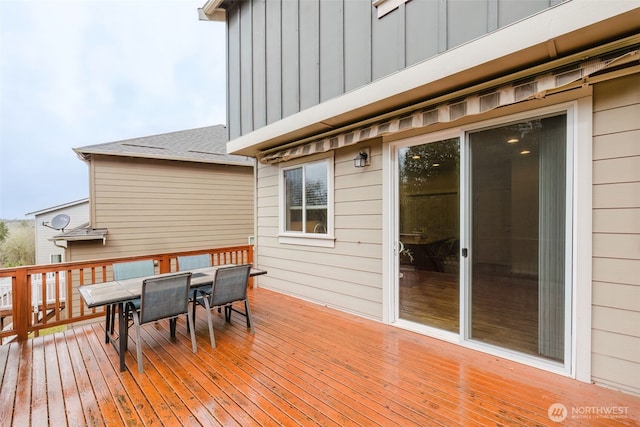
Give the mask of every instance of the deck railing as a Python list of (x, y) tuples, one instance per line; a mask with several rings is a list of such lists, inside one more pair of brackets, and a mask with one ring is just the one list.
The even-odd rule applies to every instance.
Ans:
[(93, 319), (104, 315), (104, 308), (88, 309), (81, 299), (77, 288), (82, 285), (93, 284), (113, 280), (112, 264), (117, 262), (153, 259), (157, 273), (165, 273), (177, 271), (177, 257), (185, 255), (209, 254), (213, 265), (253, 263), (253, 245), (240, 246), (168, 253), (140, 256), (18, 267), (0, 269), (0, 339), (3, 344), (15, 340), (26, 340), (30, 335), (37, 336), (41, 330)]

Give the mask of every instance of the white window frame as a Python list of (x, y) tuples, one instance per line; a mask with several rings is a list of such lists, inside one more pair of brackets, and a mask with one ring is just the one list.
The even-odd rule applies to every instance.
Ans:
[[(330, 152), (306, 157), (289, 162), (281, 163), (278, 176), (279, 180), (279, 231), (278, 240), (280, 244), (287, 244), (311, 246), (326, 247), (335, 247), (334, 226), (334, 159), (333, 152)], [(325, 163), (327, 171), (327, 234), (286, 231), (286, 202), (284, 176), (286, 170), (294, 169), (312, 163)]]

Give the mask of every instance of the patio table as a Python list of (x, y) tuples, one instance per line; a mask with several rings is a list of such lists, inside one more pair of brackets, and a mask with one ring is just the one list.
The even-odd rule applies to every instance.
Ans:
[[(119, 354), (120, 362), (120, 372), (126, 370), (125, 357), (128, 341), (128, 332), (127, 321), (124, 306), (129, 301), (140, 298), (143, 280), (152, 277), (160, 277), (175, 274), (179, 272), (172, 272), (151, 276), (141, 277), (81, 286), (78, 288), (81, 296), (88, 308), (104, 306), (110, 307), (113, 303), (118, 305), (118, 338), (109, 337), (109, 331), (107, 331), (108, 340), (113, 344)], [(217, 266), (186, 270), (192, 272), (191, 283), (192, 288), (207, 286), (212, 284), (215, 276), (216, 269), (232, 266), (236, 264), (226, 264)], [(266, 274), (266, 271), (251, 267), (250, 277)], [(118, 346), (113, 342), (118, 340)]]

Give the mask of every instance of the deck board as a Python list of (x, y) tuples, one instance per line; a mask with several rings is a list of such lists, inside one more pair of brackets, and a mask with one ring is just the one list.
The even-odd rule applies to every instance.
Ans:
[(35, 420), (49, 420), (49, 425), (191, 425), (256, 426), (260, 425), (311, 426), (391, 425), (414, 426), (554, 425), (546, 414), (551, 403), (562, 403), (567, 407), (628, 407), (628, 417), (621, 419), (567, 419), (562, 425), (640, 425), (640, 398), (567, 378), (434, 339), (262, 289), (250, 291), (256, 334), (249, 334), (243, 318), (235, 314), (231, 323), (225, 323), (223, 316), (213, 315), (217, 349), (211, 349), (204, 310), (198, 308), (196, 326), (198, 353), (193, 355), (184, 319), (179, 319), (176, 340), (171, 340), (167, 322), (159, 322), (142, 328), (144, 374), (138, 374), (133, 328), (126, 355), (127, 371), (121, 373), (115, 347), (104, 343), (104, 322), (100, 321), (24, 342), (0, 347), (0, 426), (36, 425)]

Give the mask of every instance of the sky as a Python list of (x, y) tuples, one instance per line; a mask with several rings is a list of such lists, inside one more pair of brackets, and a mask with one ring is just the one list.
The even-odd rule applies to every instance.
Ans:
[(198, 10), (207, 0), (0, 0), (0, 219), (34, 218), (30, 213), (89, 197), (88, 166), (74, 153), (73, 148), (226, 123), (225, 25), (221, 22), (198, 21)]

